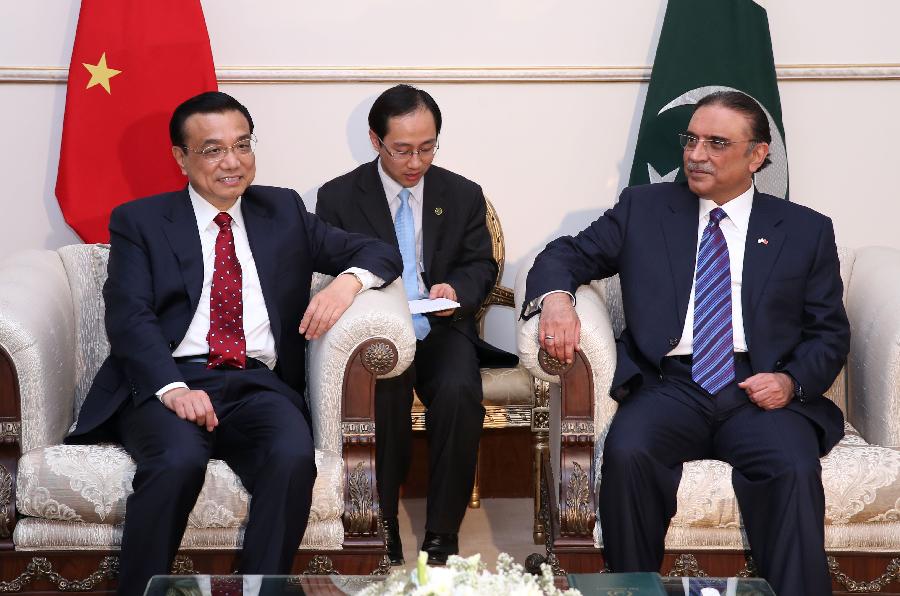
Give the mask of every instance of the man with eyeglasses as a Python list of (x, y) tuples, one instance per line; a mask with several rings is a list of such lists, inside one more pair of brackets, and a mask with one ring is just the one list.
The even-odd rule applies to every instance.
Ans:
[[(362, 290), (387, 284), (400, 274), (402, 263), (396, 249), (380, 241), (338, 230), (307, 213), (297, 192), (289, 189), (251, 185), (255, 175), (253, 120), (245, 107), (226, 93), (208, 92), (189, 99), (176, 108), (169, 123), (173, 157), (189, 181), (185, 189), (128, 202), (111, 213), (108, 278), (104, 286), (105, 321), (111, 354), (98, 371), (68, 443), (119, 441), (136, 462), (133, 490), (127, 501), (117, 593), (129, 596), (143, 593), (150, 576), (169, 572), (212, 457), (227, 461), (252, 497), (239, 569), (244, 574), (288, 574), (308, 520), (316, 471), (308, 408), (304, 399), (306, 342), (326, 332)], [(336, 276), (333, 282), (309, 300), (311, 277), (314, 270)]]
[(684, 461), (719, 458), (733, 466), (732, 480), (755, 564), (778, 594), (830, 594), (832, 589), (824, 549), (824, 497), (819, 460), (843, 437), (843, 417), (836, 405), (823, 396), (838, 374), (849, 351), (849, 325), (842, 302), (842, 282), (831, 220), (807, 208), (754, 190), (753, 175), (767, 164), (770, 132), (767, 116), (755, 100), (738, 91), (721, 91), (699, 100), (687, 131), (680, 136), (687, 183), (665, 183), (625, 188), (617, 204), (575, 237), (562, 237), (548, 244), (529, 272), (523, 318), (540, 313), (540, 344), (552, 357), (571, 362), (580, 340), (580, 324), (572, 303), (577, 286), (618, 273), (627, 325), (617, 339), (617, 361), (610, 394), (619, 404), (605, 440), (598, 498), (605, 562), (615, 572), (660, 571), (668, 525), (676, 510), (676, 496)]
[(516, 365), (517, 358), (480, 340), (474, 318), (493, 285), (498, 272), (486, 223), (486, 202), (479, 185), (433, 164), (442, 122), (440, 108), (426, 91), (399, 84), (378, 96), (369, 113), (369, 139), (378, 158), (323, 185), (318, 192), (316, 213), (326, 221), (344, 229), (377, 237), (399, 247), (403, 260), (403, 281), (409, 298), (445, 298), (458, 302), (460, 307), (412, 317), (418, 342), (414, 363), (403, 376), (376, 381), (376, 473), (389, 557), (393, 565), (404, 563), (397, 518), (400, 486), (405, 480), (410, 466), (412, 445), (411, 410), (414, 389), (425, 406), (429, 449), (429, 476), (426, 530), (422, 546), (431, 564), (441, 564), (458, 551), (458, 532), (472, 491), (484, 414), (480, 367)]

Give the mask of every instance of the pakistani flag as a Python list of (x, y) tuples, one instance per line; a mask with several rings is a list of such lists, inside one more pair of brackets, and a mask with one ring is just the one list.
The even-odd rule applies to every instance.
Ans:
[(766, 11), (751, 0), (669, 0), (654, 62), (630, 177), (630, 185), (684, 180), (682, 151), (676, 135), (686, 130), (696, 102), (707, 94), (721, 90), (739, 90), (754, 98), (766, 112), (771, 130), (770, 158), (773, 163), (755, 176), (755, 185), (761, 191), (786, 199), (788, 190), (788, 168), (780, 102)]

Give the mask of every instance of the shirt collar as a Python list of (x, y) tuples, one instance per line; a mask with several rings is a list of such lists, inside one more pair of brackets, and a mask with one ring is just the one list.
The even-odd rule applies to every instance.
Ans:
[[(753, 199), (755, 192), (755, 186), (751, 183), (750, 187), (744, 192), (726, 203), (722, 207), (727, 216), (738, 229), (745, 232), (748, 228)], [(700, 199), (700, 221), (705, 222), (709, 220), (709, 213), (718, 206), (713, 200), (702, 198)]]
[[(388, 175), (383, 168), (380, 156), (377, 161), (378, 167), (378, 172), (385, 191), (386, 196), (389, 201), (397, 198), (403, 186)], [(411, 201), (421, 201), (422, 197), (424, 181), (424, 175), (419, 180), (416, 185), (409, 187)]]
[[(189, 184), (188, 191), (197, 222), (198, 230), (202, 234), (213, 225), (217, 232), (218, 226), (213, 221), (220, 211), (207, 201)], [(239, 197), (227, 212), (232, 218), (232, 225), (236, 225), (239, 227), (244, 227), (243, 216), (240, 206), (243, 197)]]

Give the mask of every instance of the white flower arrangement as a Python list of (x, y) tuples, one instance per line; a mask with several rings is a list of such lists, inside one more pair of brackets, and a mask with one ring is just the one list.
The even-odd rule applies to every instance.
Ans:
[(427, 553), (420, 552), (416, 568), (408, 572), (395, 571), (385, 581), (372, 584), (360, 592), (358, 596), (390, 596), (399, 595), (426, 596), (498, 596), (502, 595), (521, 596), (581, 596), (580, 591), (573, 589), (562, 591), (554, 586), (554, 578), (550, 567), (545, 564), (541, 566), (542, 575), (538, 576), (529, 574), (506, 553), (500, 553), (497, 560), (496, 573), (489, 573), (477, 554), (467, 558), (456, 556), (449, 557), (446, 567), (427, 567)]

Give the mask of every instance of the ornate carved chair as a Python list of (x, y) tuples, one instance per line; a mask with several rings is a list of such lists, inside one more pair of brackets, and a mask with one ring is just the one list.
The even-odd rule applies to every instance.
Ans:
[[(900, 593), (900, 416), (900, 281), (900, 251), (872, 246), (856, 251), (840, 249), (841, 273), (845, 288), (844, 298), (852, 328), (851, 353), (847, 364), (827, 394), (846, 414), (846, 437), (822, 461), (822, 475), (826, 498), (826, 545), (835, 591)], [(583, 285), (577, 292), (577, 308), (582, 323), (581, 338), (582, 351), (568, 370), (538, 348), (538, 316), (519, 324), (518, 342), (521, 359), (535, 376), (552, 382), (560, 398), (551, 400), (555, 427), (559, 433), (543, 461), (545, 506), (543, 514), (549, 526), (546, 557), (558, 573), (602, 569), (602, 538), (596, 518), (596, 499), (603, 442), (617, 404), (608, 395), (615, 364), (614, 338), (624, 324), (618, 277)], [(720, 461), (704, 460), (686, 463), (678, 493), (678, 508), (667, 535), (663, 574), (731, 576), (755, 572), (731, 484), (731, 467)], [(523, 296), (527, 265), (516, 279), (517, 296)], [(545, 558), (533, 555), (532, 566)]]
[[(69, 446), (61, 444), (79, 409), (95, 373), (109, 349), (103, 325), (102, 285), (106, 277), (107, 245), (73, 245), (54, 251), (24, 251), (0, 263), (0, 539), (0, 592), (37, 589), (80, 590), (109, 589), (116, 574), (125, 500), (130, 491), (135, 465), (118, 445)], [(373, 396), (375, 375), (396, 376), (408, 366), (414, 353), (415, 340), (402, 286), (395, 284), (383, 291), (362, 293), (330, 332), (308, 346), (308, 399), (312, 413), (317, 476), (309, 525), (294, 564), (294, 572), (329, 573), (384, 573), (388, 567), (379, 520), (374, 478), (374, 426)], [(208, 467), (205, 484), (191, 516), (174, 572), (232, 573), (247, 517), (248, 495), (224, 462), (213, 460)], [(316, 276), (312, 291), (323, 288), (329, 278)]]
[[(540, 517), (540, 467), (541, 453), (548, 448), (548, 430), (547, 401), (549, 397), (549, 383), (541, 378), (536, 378), (520, 363), (517, 367), (485, 369), (481, 370), (484, 398), (485, 416), (484, 429), (501, 429), (525, 427), (532, 430), (533, 461), (532, 470), (535, 503), (533, 529), (535, 543), (544, 543), (544, 527)], [(487, 200), (487, 226), (492, 238), (493, 255), (499, 266), (495, 284), (476, 317), (481, 336), (484, 330), (484, 317), (488, 308), (494, 305), (514, 307), (513, 291), (501, 284), (505, 258), (505, 242), (499, 218), (492, 203)], [(413, 408), (413, 428), (417, 431), (425, 431), (425, 407), (416, 397)], [(481, 497), (478, 472), (470, 500), (469, 507), (478, 509)]]

